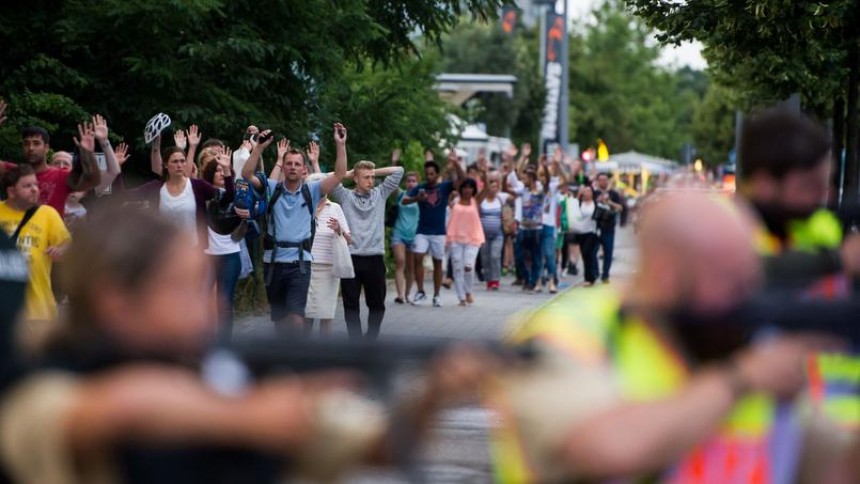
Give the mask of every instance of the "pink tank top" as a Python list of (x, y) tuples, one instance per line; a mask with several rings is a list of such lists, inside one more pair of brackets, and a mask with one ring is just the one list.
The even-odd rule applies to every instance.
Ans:
[(471, 201), (470, 205), (463, 205), (458, 201), (453, 206), (447, 228), (446, 243), (458, 243), (476, 246), (482, 245), (485, 241), (482, 225), (480, 219), (478, 207), (474, 196)]

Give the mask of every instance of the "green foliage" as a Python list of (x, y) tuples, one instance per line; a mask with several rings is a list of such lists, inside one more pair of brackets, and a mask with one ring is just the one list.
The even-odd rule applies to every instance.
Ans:
[[(142, 129), (148, 118), (161, 110), (170, 114), (179, 128), (196, 122), (206, 136), (220, 136), (235, 144), (248, 124), (271, 127), (303, 144), (308, 133), (317, 132), (327, 142), (324, 130), (336, 119), (355, 129), (351, 142), (363, 157), (377, 156), (397, 141), (428, 140), (444, 116), (440, 104), (429, 97), (431, 61), (416, 61), (417, 39), (436, 42), (467, 13), (480, 20), (494, 15), (503, 0), (437, 0), (430, 2), (398, 2), (383, 0), (332, 1), (238, 0), (106, 0), (95, 3), (82, 0), (46, 0), (5, 4), (0, 21), (0, 96), (10, 100), (9, 131), (30, 123), (48, 126), (69, 146), (74, 122), (95, 111), (106, 115), (115, 133), (122, 133), (137, 150), (143, 149)], [(146, 154), (140, 150), (131, 161), (146, 172)], [(371, 137), (363, 146), (358, 134)], [(388, 124), (378, 122), (387, 110)], [(391, 101), (387, 96), (407, 99)]]
[(613, 153), (635, 150), (672, 159), (678, 159), (683, 145), (691, 140), (690, 126), (693, 118), (693, 108), (703, 94), (709, 81), (704, 73), (686, 68), (678, 71), (656, 66), (661, 50), (649, 40), (653, 32), (642, 21), (626, 12), (620, 2), (609, 0), (594, 9), (595, 23), (574, 26), (570, 46), (570, 116), (571, 138), (583, 147), (594, 146), (598, 138), (604, 139)]
[(693, 139), (699, 156), (707, 165), (712, 166), (718, 165), (727, 161), (729, 152), (734, 147), (734, 128), (735, 112), (737, 107), (736, 94), (727, 88), (717, 85), (711, 85), (701, 102), (696, 105), (692, 125)]
[(485, 123), (490, 134), (501, 136), (509, 136), (516, 140), (536, 143), (539, 130), (545, 96), (545, 89), (540, 75), (539, 52), (539, 41), (537, 29), (518, 28), (514, 36), (507, 35), (498, 24), (472, 23), (459, 28), (443, 41), (443, 70), (452, 73), (490, 74), (511, 74), (517, 77), (513, 99), (499, 93), (480, 93), (470, 106), (471, 115), (467, 115), (468, 121)]

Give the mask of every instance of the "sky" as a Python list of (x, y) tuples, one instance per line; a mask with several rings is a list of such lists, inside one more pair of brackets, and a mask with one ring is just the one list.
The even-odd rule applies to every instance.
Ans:
[[(687, 65), (696, 69), (704, 69), (707, 64), (701, 55), (701, 44), (697, 42), (693, 43), (685, 43), (678, 47), (671, 46), (664, 47), (662, 56), (659, 62), (665, 66), (675, 66), (680, 67)], [(573, 19), (588, 20), (590, 11), (602, 0), (567, 0), (569, 16)]]

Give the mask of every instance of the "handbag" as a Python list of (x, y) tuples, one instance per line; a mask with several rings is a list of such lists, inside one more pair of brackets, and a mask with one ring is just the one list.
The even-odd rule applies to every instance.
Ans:
[(332, 274), (336, 277), (342, 279), (351, 279), (355, 278), (354, 268), (348, 245), (345, 238), (342, 236), (337, 236), (333, 243), (333, 259)]
[(600, 203), (595, 203), (595, 209), (592, 216), (592, 219), (597, 222), (598, 228), (602, 228), (606, 224), (610, 222), (614, 222), (614, 217), (615, 215), (608, 206)]

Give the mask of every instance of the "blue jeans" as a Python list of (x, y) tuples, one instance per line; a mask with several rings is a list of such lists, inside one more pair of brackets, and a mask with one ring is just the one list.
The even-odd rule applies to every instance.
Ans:
[(525, 255), (523, 249), (523, 231), (519, 229), (515, 235), (513, 244), (516, 274), (516, 278), (524, 283), (527, 283), (528, 277), (528, 272), (525, 263)]
[[(518, 238), (521, 242), (521, 250), (523, 258), (524, 275), (524, 279), (527, 285), (531, 287), (535, 287), (540, 279), (542, 271), (543, 260), (541, 248), (541, 229), (520, 229), (518, 233)], [(530, 267), (525, 263), (526, 255), (530, 255), (531, 261)]]
[(609, 279), (610, 271), (612, 263), (614, 246), (615, 230), (610, 231), (601, 231), (599, 238), (600, 245), (603, 250), (602, 272), (601, 277), (603, 279)]
[(541, 274), (543, 282), (545, 283), (549, 280), (554, 280), (556, 277), (556, 265), (555, 250), (557, 241), (556, 238), (556, 228), (553, 226), (543, 225), (541, 235), (541, 245), (542, 261), (547, 273), (545, 278)]
[(219, 338), (227, 342), (231, 339), (234, 315), (234, 301), (235, 289), (241, 270), (241, 264), (240, 253), (236, 253), (221, 255), (209, 255), (215, 271), (215, 282), (217, 286), (218, 302), (219, 328)]

